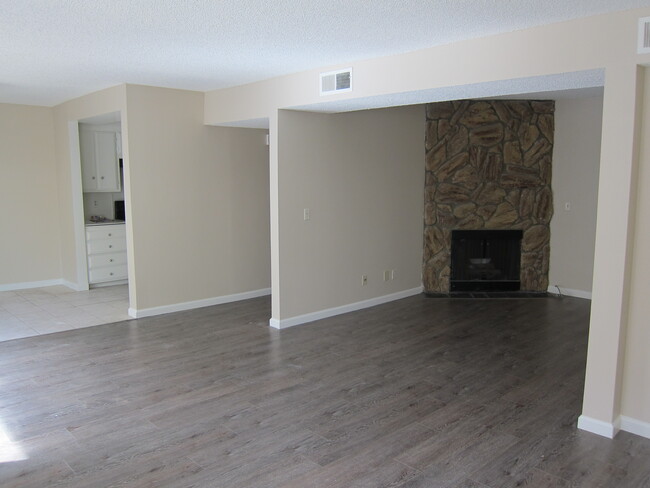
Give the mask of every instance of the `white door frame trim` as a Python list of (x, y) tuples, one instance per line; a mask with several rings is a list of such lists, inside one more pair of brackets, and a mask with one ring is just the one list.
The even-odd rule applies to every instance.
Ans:
[(79, 125), (78, 120), (73, 120), (68, 123), (71, 176), (72, 196), (72, 204), (75, 247), (75, 253), (77, 276), (77, 280), (76, 287), (77, 291), (89, 290), (87, 262), (87, 257), (84, 214), (82, 177), (81, 172), (81, 161), (79, 139)]

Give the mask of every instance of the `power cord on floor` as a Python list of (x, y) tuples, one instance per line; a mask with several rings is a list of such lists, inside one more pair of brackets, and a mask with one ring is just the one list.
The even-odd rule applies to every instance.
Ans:
[(559, 286), (557, 285), (552, 285), (557, 289), (557, 293), (548, 292), (550, 293), (557, 298), (563, 298), (563, 295)]

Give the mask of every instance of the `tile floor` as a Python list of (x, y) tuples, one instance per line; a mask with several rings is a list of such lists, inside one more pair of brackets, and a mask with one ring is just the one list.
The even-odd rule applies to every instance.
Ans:
[(92, 289), (88, 291), (76, 292), (64, 286), (55, 286), (22, 290), (0, 292), (0, 341), (4, 341), (80, 328), (130, 319), (127, 312), (129, 304), (128, 295), (128, 285), (119, 285)]

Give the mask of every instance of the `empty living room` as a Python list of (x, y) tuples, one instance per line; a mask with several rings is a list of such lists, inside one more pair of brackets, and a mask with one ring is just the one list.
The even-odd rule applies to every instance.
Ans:
[(0, 76), (1, 220), (5, 228), (0, 241), (0, 486), (5, 487), (296, 487), (492, 488), (513, 487), (650, 487), (650, 337), (648, 293), (650, 216), (650, 0), (477, 2), (422, 1), (331, 2), (259, 1), (188, 2), (137, 0), (130, 2), (10, 1), (0, 7), (3, 70)]

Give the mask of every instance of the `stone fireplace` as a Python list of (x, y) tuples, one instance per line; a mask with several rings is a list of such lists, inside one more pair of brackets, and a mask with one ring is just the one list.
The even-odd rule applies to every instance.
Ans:
[(551, 181), (554, 123), (554, 101), (507, 101), (464, 100), (428, 104), (426, 108), (426, 162), (423, 285), (426, 293), (446, 293), (450, 292), (452, 231), (489, 229), (500, 230), (520, 230), (522, 234), (520, 252), (520, 287), (521, 291), (542, 292), (547, 291), (550, 247), (550, 222), (553, 212)]

